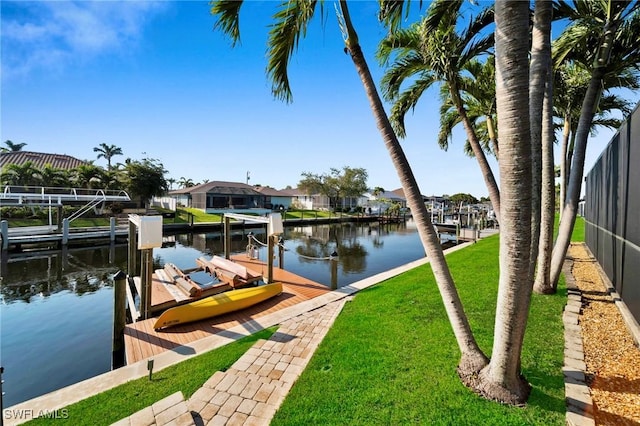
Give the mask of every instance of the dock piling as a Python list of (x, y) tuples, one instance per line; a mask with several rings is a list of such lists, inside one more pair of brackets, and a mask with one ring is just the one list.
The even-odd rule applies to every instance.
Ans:
[(68, 218), (64, 218), (62, 224), (63, 231), (62, 240), (62, 244), (63, 246), (68, 244), (69, 238), (69, 223), (70, 223)]
[(115, 241), (116, 233), (116, 218), (114, 217), (110, 217), (110, 240), (111, 242)]
[(114, 322), (112, 346), (112, 369), (122, 364), (120, 358), (124, 352), (124, 330), (126, 323), (126, 312), (127, 296), (126, 292), (127, 276), (124, 272), (118, 271), (114, 276)]
[(8, 221), (4, 220), (3, 220), (1, 221), (0, 222), (0, 231), (2, 238), (2, 250), (7, 250), (8, 248), (9, 243), (8, 230)]

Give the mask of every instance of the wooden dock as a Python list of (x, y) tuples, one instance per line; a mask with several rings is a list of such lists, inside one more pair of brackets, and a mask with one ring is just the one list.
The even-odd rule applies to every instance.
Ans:
[[(130, 364), (195, 341), (271, 313), (313, 298), (331, 291), (329, 287), (312, 281), (282, 269), (274, 267), (274, 276), (272, 281), (279, 281), (283, 283), (283, 292), (278, 296), (244, 310), (196, 322), (157, 331), (152, 328), (157, 318), (151, 318), (126, 325), (124, 332), (125, 341), (126, 363)], [(258, 260), (250, 259), (245, 254), (233, 256), (232, 260), (253, 270), (262, 272), (266, 274), (266, 264)]]

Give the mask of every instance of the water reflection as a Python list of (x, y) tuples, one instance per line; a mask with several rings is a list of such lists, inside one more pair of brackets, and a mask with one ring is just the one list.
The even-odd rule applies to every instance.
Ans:
[[(2, 364), (5, 368), (5, 405), (9, 406), (107, 371), (111, 368), (111, 342), (113, 307), (112, 275), (119, 270), (127, 271), (127, 245), (108, 246), (5, 256), (0, 259), (2, 274), (0, 316)], [(284, 269), (335, 289), (423, 257), (424, 253), (415, 229), (411, 222), (407, 224), (373, 225), (339, 224), (284, 228)], [(198, 257), (224, 253), (223, 235), (214, 232), (165, 235), (163, 248), (153, 249), (154, 268), (158, 269), (170, 262), (183, 269), (193, 268)], [(248, 233), (252, 232), (260, 242), (266, 242), (266, 229), (259, 227), (233, 231), (230, 250), (235, 253), (244, 252), (249, 242)], [(259, 257), (266, 260), (266, 248), (259, 248)], [(335, 250), (339, 257), (329, 260)]]
[(3, 254), (2, 265), (2, 284), (0, 288), (3, 303), (12, 303), (18, 301), (30, 303), (37, 298), (45, 298), (61, 291), (69, 291), (79, 296), (93, 292), (105, 286), (112, 286), (111, 276), (119, 269), (126, 270), (127, 258), (127, 250), (126, 245), (113, 245), (101, 247), (68, 249), (11, 255)]

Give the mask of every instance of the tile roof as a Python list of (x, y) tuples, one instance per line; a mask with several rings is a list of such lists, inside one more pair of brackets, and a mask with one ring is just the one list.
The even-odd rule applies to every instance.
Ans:
[(189, 187), (171, 191), (168, 193), (171, 195), (200, 193), (211, 193), (231, 195), (261, 195), (252, 186), (242, 183), (236, 182), (214, 181), (209, 182)]
[(41, 169), (48, 164), (55, 168), (68, 170), (73, 169), (81, 165), (91, 163), (63, 154), (58, 154), (42, 153), (27, 151), (12, 151), (14, 152), (0, 153), (0, 168), (4, 167), (5, 165), (14, 164), (22, 165), (31, 160), (35, 168)]

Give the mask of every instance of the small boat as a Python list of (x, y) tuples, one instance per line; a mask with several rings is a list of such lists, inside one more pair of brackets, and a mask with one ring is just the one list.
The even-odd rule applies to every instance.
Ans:
[(211, 296), (200, 300), (168, 309), (161, 314), (155, 323), (154, 328), (156, 330), (176, 325), (200, 320), (247, 308), (275, 296), (279, 295), (282, 291), (282, 283), (278, 282), (271, 284), (229, 291)]

